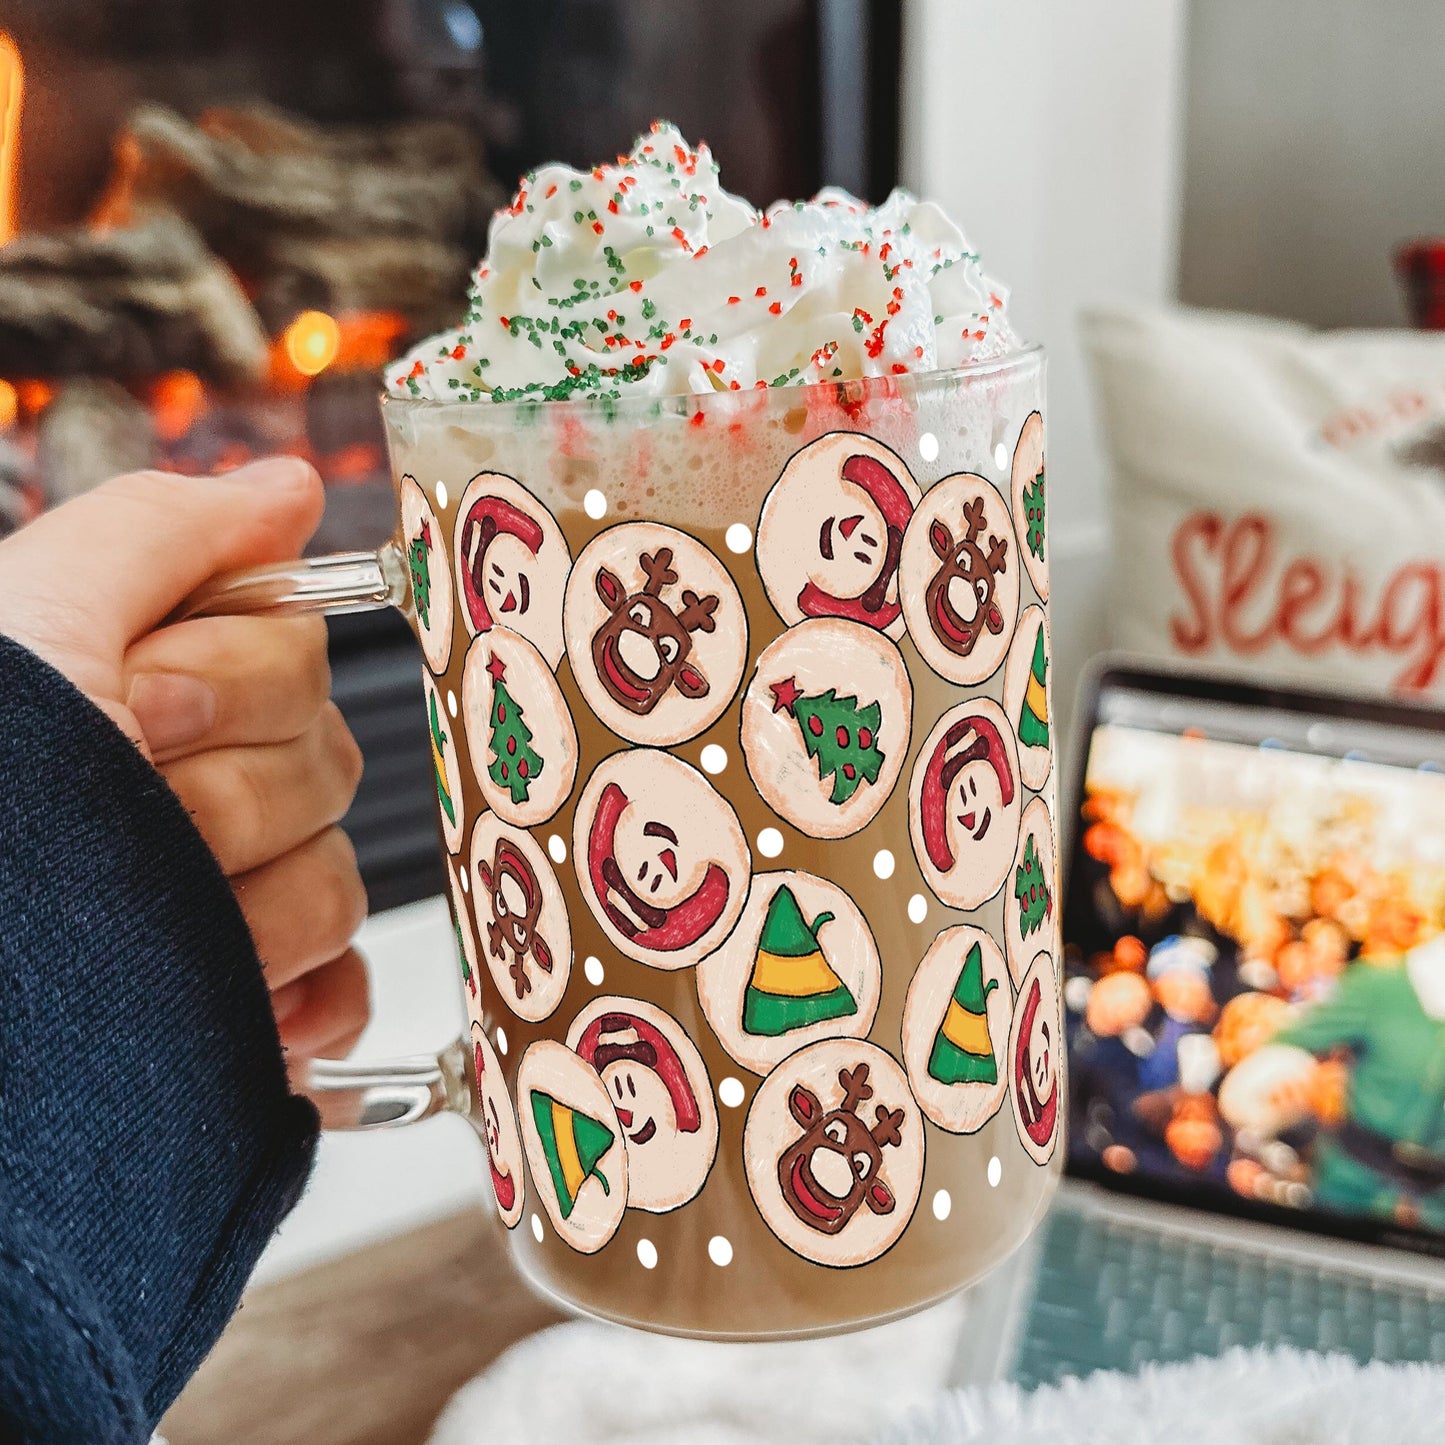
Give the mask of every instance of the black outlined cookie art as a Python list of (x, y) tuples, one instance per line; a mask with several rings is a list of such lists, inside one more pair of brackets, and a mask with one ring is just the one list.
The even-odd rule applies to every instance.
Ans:
[(941, 931), (922, 959), (907, 990), (902, 1027), (903, 1054), (909, 1081), (923, 1111), (941, 1128), (959, 1134), (974, 1133), (997, 1114), (1008, 1091), (1008, 1040), (1012, 1014), (1011, 986), (1002, 952), (987, 932), (966, 924)]
[(433, 780), (440, 824), (448, 852), (454, 854), (461, 850), (464, 836), (465, 810), (460, 762), (461, 727), (449, 714), (436, 681), (423, 672), (424, 698), (430, 741)]
[(1032, 791), (1041, 791), (1047, 782), (1052, 766), (1051, 682), (1049, 677), (1052, 655), (1046, 614), (1040, 606), (1030, 606), (1021, 616), (1005, 662), (1003, 696), (1004, 709), (1014, 727), (1018, 741), (1020, 770), (1024, 785)]
[(500, 626), (527, 638), (555, 672), (564, 651), (561, 610), (572, 557), (559, 525), (540, 501), (513, 479), (498, 473), (481, 473), (469, 482), (458, 504), (453, 541), (460, 606), (466, 631), (475, 637)]
[(1049, 596), (1049, 576), (1046, 501), (1046, 472), (1044, 446), (1044, 426), (1041, 414), (1036, 410), (1024, 421), (1013, 455), (1011, 471), (1011, 490), (1013, 511), (1023, 563), (1040, 599), (1047, 603)]
[(478, 1020), (482, 1018), (481, 982), (475, 932), (467, 904), (467, 892), (461, 885), (464, 875), (455, 859), (446, 859), (449, 892), (453, 910), (453, 921), (464, 990), (469, 1018)]
[(832, 617), (848, 620), (898, 638), (904, 633), (904, 618), (899, 599), (899, 563), (904, 535), (921, 494), (904, 461), (884, 445), (861, 433), (833, 432), (812, 441), (790, 459), (764, 501), (756, 531), (756, 562), (771, 603), (784, 622), (791, 625), (808, 618)]
[(809, 836), (830, 839), (851, 836), (872, 821), (894, 790), (907, 755), (912, 727), (912, 687), (899, 649), (883, 635), (853, 622), (824, 618), (799, 623), (773, 642), (760, 656), (743, 701), (740, 737), (748, 771), (762, 798), (783, 818)]
[(519, 827), (534, 827), (553, 816), (570, 795), (576, 776), (579, 749), (575, 728), (561, 692), (544, 658), (527, 639), (499, 627), (474, 639), (465, 659), (462, 693), (469, 757), (485, 801), (503, 819)]
[(700, 1192), (715, 1162), (719, 1133), (718, 1113), (711, 1082), (701, 1054), (677, 1021), (650, 1003), (638, 999), (610, 996), (596, 999), (579, 1014), (568, 1030), (566, 1044), (597, 1071), (610, 1095), (623, 1136), (628, 1163), (628, 1207), (656, 1213), (666, 1213), (684, 1205)]
[(532, 1023), (549, 1018), (560, 1002), (569, 982), (573, 956), (571, 929), (564, 896), (545, 852), (525, 831), (508, 826), (492, 813), (479, 818), (472, 832), (470, 886), (481, 949), (499, 997), (515, 1015)]
[(818, 1042), (787, 1057), (758, 1087), (746, 1120), (743, 1144), (745, 1171), (753, 1198), (766, 1224), (786, 1247), (809, 1261), (835, 1268), (854, 1267), (878, 1258), (896, 1242), (912, 1218), (921, 1191), (925, 1157), (924, 1122), (901, 1068), (887, 1052), (861, 1040), (843, 1039)]
[(698, 963), (696, 978), (699, 1000), (709, 1023), (731, 1058), (753, 1073), (766, 1074), (787, 1055), (808, 1044), (830, 1037), (866, 1037), (876, 1017), (882, 985), (879, 951), (868, 922), (851, 898), (838, 885), (804, 872), (780, 871), (754, 875), (743, 915), (722, 947)]
[(1061, 915), (1053, 822), (1044, 798), (1036, 796), (1023, 811), (1014, 863), (1007, 882), (1003, 924), (1009, 974), (1017, 987), (1034, 955), (1042, 949), (1058, 960), (1061, 956)]
[(454, 597), (444, 532), (428, 498), (413, 477), (403, 476), (398, 490), (402, 523), (401, 542), (404, 550), (413, 609), (422, 650), (429, 669), (438, 676), (445, 672), (450, 659), (453, 640)]
[(734, 697), (746, 663), (748, 631), (745, 607), (727, 569), (705, 546), (685, 533), (655, 522), (618, 524), (593, 539), (579, 555), (566, 591), (564, 625), (568, 656), (580, 690), (599, 720), (622, 738), (647, 745), (668, 746), (693, 738), (716, 722)]
[(901, 597), (910, 635), (927, 664), (947, 680), (966, 685), (982, 682), (999, 668), (1013, 635), (1020, 602), (1020, 571), (1012, 522), (1004, 498), (984, 477), (961, 472), (944, 479), (929, 490), (915, 512), (904, 540), (901, 567)]
[(525, 1205), (525, 1188), (522, 1144), (516, 1114), (506, 1088), (501, 1065), (480, 1021), (472, 1020), (470, 1031), (481, 1131), (487, 1148), (489, 1171), (497, 1210), (507, 1228), (515, 1228), (522, 1218)]
[(613, 944), (626, 956), (666, 971), (691, 966), (718, 947), (734, 926), (745, 905), (751, 874), (751, 853), (735, 812), (699, 772), (666, 752), (640, 748), (613, 754), (597, 767), (580, 797), (574, 817), (573, 859), (584, 900)]
[(539, 1039), (525, 1050), (518, 1073), (517, 1104), (523, 1141), (534, 1186), (558, 1235), (574, 1250), (589, 1255), (603, 1248), (617, 1231), (627, 1205), (629, 1181), (626, 1149), (620, 1123), (605, 1085), (591, 1066), (560, 1042)]
[(1032, 1160), (1041, 1167), (1052, 1159), (1065, 1106), (1063, 1097), (1064, 1043), (1057, 969), (1049, 953), (1037, 954), (1019, 986), (1009, 1040), (1010, 1092), (1019, 1139)]
[(909, 811), (910, 832), (915, 856), (930, 888), (944, 904), (963, 910), (975, 908), (996, 894), (1005, 881), (1018, 842), (1022, 801), (1016, 744), (1012, 730), (998, 705), (983, 698), (965, 701), (946, 712), (928, 735), (915, 762), (910, 788)]

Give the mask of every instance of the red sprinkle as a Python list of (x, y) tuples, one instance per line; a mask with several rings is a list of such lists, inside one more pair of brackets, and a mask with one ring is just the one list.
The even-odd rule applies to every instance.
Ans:
[(689, 424), (695, 427), (702, 427), (705, 423), (705, 412), (699, 409), (690, 417)]
[(674, 333), (668, 332), (661, 341), (660, 349), (664, 351), (668, 349), (674, 344), (675, 338)]
[(740, 304), (740, 297), (733, 295), (728, 298), (727, 304), (732, 305)]
[(723, 371), (725, 364), (722, 358), (716, 358), (711, 364), (712, 370), (717, 373), (721, 373)]
[(453, 360), (462, 360), (466, 354), (466, 345), (459, 343), (450, 353)]
[(558, 188), (556, 184), (552, 184), (545, 193), (545, 198), (550, 199), (556, 194)]
[(592, 228), (597, 235), (601, 235), (604, 234), (604, 225), (599, 221), (595, 221)]
[(691, 325), (691, 317), (686, 318), (682, 318), (679, 323), (679, 328), (684, 331), (690, 329)]
[(643, 284), (641, 280), (635, 280), (629, 283), (629, 289), (636, 293), (641, 291)]
[(782, 311), (782, 303), (774, 301), (768, 308), (769, 312), (774, 315), (780, 315)]
[(895, 362), (891, 369), (894, 374), (906, 374), (907, 368), (904, 364)]
[(760, 298), (766, 296), (767, 292), (766, 286), (760, 286), (756, 289), (755, 296)]

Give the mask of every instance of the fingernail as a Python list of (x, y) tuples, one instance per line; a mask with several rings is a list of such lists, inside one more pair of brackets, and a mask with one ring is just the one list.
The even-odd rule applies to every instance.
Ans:
[(208, 683), (193, 675), (170, 673), (143, 673), (133, 679), (127, 700), (153, 755), (162, 755), (187, 746), (205, 737), (214, 725), (218, 706), (216, 693)]

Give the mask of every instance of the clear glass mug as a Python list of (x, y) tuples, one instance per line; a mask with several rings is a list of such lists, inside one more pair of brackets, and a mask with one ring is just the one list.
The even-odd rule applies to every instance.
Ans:
[(322, 1065), (315, 1080), (329, 1123), (395, 1124), (448, 1108), (468, 1116), (487, 1143), (496, 1203), (517, 1263), (534, 1285), (572, 1308), (631, 1325), (707, 1338), (776, 1338), (834, 1331), (901, 1316), (977, 1280), (1028, 1237), (1058, 1183), (1065, 1102), (1049, 644), (1041, 353), (1031, 350), (952, 372), (695, 396), (545, 403), (383, 401), (401, 525), (381, 552), (319, 559), (221, 578), (190, 611), (405, 609), (424, 651), (426, 714), (470, 1033), (439, 1060)]

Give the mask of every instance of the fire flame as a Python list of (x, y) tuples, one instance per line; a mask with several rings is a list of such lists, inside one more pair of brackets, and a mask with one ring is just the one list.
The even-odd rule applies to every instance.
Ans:
[(24, 71), (18, 47), (8, 34), (0, 31), (0, 245), (10, 241), (17, 233), (17, 168), (20, 120), (24, 83)]
[(283, 341), (288, 356), (292, 364), (301, 375), (309, 377), (318, 375), (335, 361), (341, 349), (341, 333), (336, 319), (322, 311), (302, 311), (291, 323), (284, 334)]

